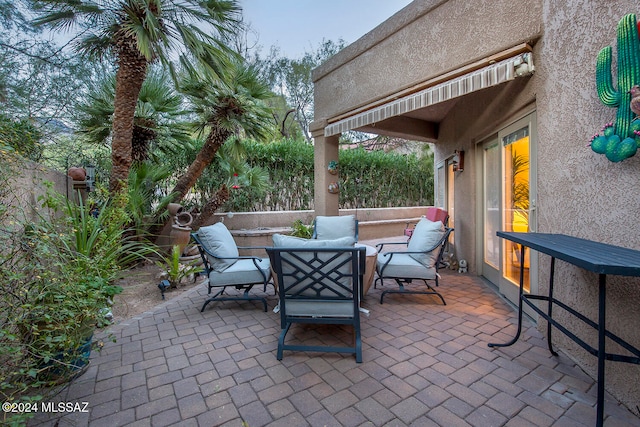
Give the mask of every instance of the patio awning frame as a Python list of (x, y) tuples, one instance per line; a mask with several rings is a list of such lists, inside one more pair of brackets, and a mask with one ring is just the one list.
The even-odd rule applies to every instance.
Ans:
[(528, 44), (523, 44), (496, 55), (455, 70), (393, 95), (329, 120), (324, 132), (325, 137), (331, 136), (364, 127), (371, 127), (382, 121), (466, 95), (476, 91), (495, 86), (513, 80), (517, 77), (531, 74), (534, 70), (531, 48)]

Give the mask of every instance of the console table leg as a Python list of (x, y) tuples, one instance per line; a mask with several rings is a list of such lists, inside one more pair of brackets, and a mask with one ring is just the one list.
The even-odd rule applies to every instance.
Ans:
[(556, 257), (551, 257), (550, 275), (549, 282), (549, 293), (547, 313), (548, 314), (547, 329), (547, 338), (548, 348), (552, 355), (557, 356), (559, 355), (553, 349), (551, 333), (552, 329), (552, 325), (550, 321), (552, 318), (552, 303), (553, 299), (554, 279), (555, 263)]
[(516, 334), (513, 339), (506, 343), (489, 343), (487, 347), (505, 347), (510, 346), (516, 343), (521, 335), (522, 325), (523, 310), (524, 286), (524, 266), (525, 246), (521, 244), (520, 269), (520, 284), (519, 288), (518, 309), (518, 321), (517, 330)]
[(596, 427), (603, 427), (604, 412), (605, 374), (605, 358), (606, 354), (605, 347), (605, 337), (606, 327), (605, 323), (606, 305), (606, 274), (599, 274), (599, 297), (598, 342), (598, 362), (597, 385), (597, 410)]

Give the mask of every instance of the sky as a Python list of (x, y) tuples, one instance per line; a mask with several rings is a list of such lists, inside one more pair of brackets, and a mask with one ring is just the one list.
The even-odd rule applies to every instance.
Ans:
[(279, 46), (282, 56), (292, 59), (299, 59), (307, 52), (313, 52), (320, 46), (323, 40), (337, 41), (342, 38), (347, 45), (354, 42), (410, 3), (413, 0), (239, 0), (245, 22), (250, 23), (253, 30), (258, 33), (258, 45), (262, 46), (262, 53), (267, 54), (272, 46)]

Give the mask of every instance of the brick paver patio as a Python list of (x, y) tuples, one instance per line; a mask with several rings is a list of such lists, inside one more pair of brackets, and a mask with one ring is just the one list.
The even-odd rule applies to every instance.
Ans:
[[(286, 352), (282, 361), (275, 360), (280, 317), (271, 311), (277, 300), (269, 288), (269, 312), (263, 312), (260, 304), (228, 302), (210, 304), (203, 314), (199, 311), (207, 293), (204, 284), (135, 318), (111, 328), (117, 342), (106, 341), (102, 352), (93, 354), (89, 369), (56, 399), (66, 402), (88, 402), (88, 413), (38, 415), (31, 425), (88, 426), (232, 426), (236, 427), (285, 426), (478, 426), (595, 426), (595, 382), (562, 353), (558, 358), (551, 355), (541, 334), (526, 320), (521, 339), (512, 347), (491, 350), (486, 343), (507, 341), (514, 333), (517, 313), (478, 277), (445, 270), (439, 287), (448, 305), (429, 295), (387, 295), (383, 305), (379, 304), (380, 289), (371, 289), (362, 304), (371, 314), (362, 317), (363, 363), (358, 365), (352, 355)], [(607, 395), (605, 406), (605, 426), (640, 426), (640, 419)], [(298, 327), (295, 336), (307, 340), (350, 339), (350, 330), (327, 326)]]

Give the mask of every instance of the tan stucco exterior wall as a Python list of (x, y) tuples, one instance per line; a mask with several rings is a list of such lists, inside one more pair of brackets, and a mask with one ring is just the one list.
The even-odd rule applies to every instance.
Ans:
[[(559, 232), (594, 240), (639, 249), (640, 224), (635, 218), (640, 206), (640, 155), (615, 164), (585, 146), (603, 124), (615, 119), (615, 110), (600, 104), (595, 89), (595, 62), (599, 49), (611, 44), (617, 58), (616, 25), (625, 13), (640, 12), (637, 1), (603, 1), (547, 2), (543, 11), (544, 35), (540, 42), (541, 62), (537, 72), (538, 133), (539, 140), (538, 157), (539, 178), (538, 183), (538, 230), (549, 232)], [(607, 328), (636, 346), (640, 347), (640, 279), (610, 278), (607, 288)], [(561, 263), (557, 267), (557, 283), (577, 284), (558, 288), (557, 297), (571, 302), (590, 318), (597, 319), (597, 276)], [(640, 365), (607, 362), (606, 388), (631, 408), (635, 408), (640, 397)], [(595, 373), (596, 359), (560, 334), (554, 340), (591, 373)], [(594, 332), (582, 328), (580, 335), (593, 345), (596, 341)], [(549, 271), (548, 257), (541, 257), (540, 271)], [(608, 342), (609, 350), (621, 350)]]
[(492, 0), (480, 1), (454, 0), (446, 1), (425, 0), (412, 3), (389, 20), (329, 60), (314, 71), (315, 99), (314, 112), (316, 119), (329, 118), (433, 77), (537, 37), (540, 32), (539, 19), (530, 19), (540, 15), (540, 1), (522, 0)]
[[(537, 121), (537, 231), (566, 234), (638, 249), (640, 240), (640, 225), (636, 213), (640, 208), (640, 155), (615, 164), (586, 147), (592, 135), (615, 117), (615, 110), (600, 104), (595, 91), (595, 63), (598, 50), (610, 44), (616, 56), (616, 26), (622, 15), (632, 12), (640, 13), (637, 2), (629, 0), (592, 1), (586, 0), (491, 0), (472, 2), (461, 0), (440, 1), (416, 0), (389, 20), (315, 70), (315, 111), (317, 119), (330, 120), (347, 112), (444, 73), (522, 43), (532, 44), (535, 69), (534, 75), (465, 96), (457, 103), (440, 124), (435, 150), (436, 162), (451, 156), (455, 150), (465, 150), (465, 170), (455, 177), (456, 232), (455, 236), (457, 256), (471, 261), (471, 271), (476, 273), (477, 207), (480, 202), (477, 183), (477, 144), (528, 113), (536, 112)], [(640, 348), (640, 279), (611, 278), (607, 286), (607, 329)], [(556, 266), (556, 296), (593, 319), (597, 319), (597, 276), (560, 262)], [(633, 410), (640, 399), (640, 365), (607, 362), (606, 389)], [(593, 377), (596, 371), (596, 359), (557, 331), (553, 343), (576, 361)], [(592, 345), (597, 341), (594, 331), (557, 309), (558, 319)], [(547, 291), (549, 258), (541, 255), (538, 272), (541, 294)], [(608, 341), (608, 351), (620, 351)], [(547, 325), (541, 321), (538, 328), (544, 333)]]

